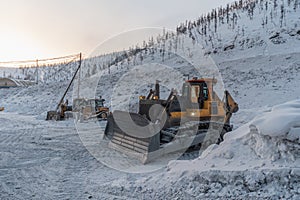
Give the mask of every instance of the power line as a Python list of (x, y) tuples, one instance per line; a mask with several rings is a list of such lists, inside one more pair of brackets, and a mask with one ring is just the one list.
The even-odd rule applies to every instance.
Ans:
[(44, 62), (51, 61), (60, 60), (72, 58), (79, 58), (79, 55), (81, 54), (75, 54), (66, 56), (58, 57), (57, 57), (45, 59), (26, 60), (20, 61), (9, 61), (1, 62), (0, 60), (0, 65), (2, 65), (15, 64), (13, 65), (28, 63), (36, 63), (37, 61), (38, 60), (40, 62)]

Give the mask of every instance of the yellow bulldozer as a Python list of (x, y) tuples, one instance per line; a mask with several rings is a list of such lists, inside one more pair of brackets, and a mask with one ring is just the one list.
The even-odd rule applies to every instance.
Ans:
[(199, 79), (196, 77), (184, 82), (182, 88), (182, 94), (178, 95), (176, 90), (173, 89), (167, 99), (160, 99), (160, 87), (159, 82), (156, 82), (154, 91), (152, 88), (147, 96), (140, 96), (139, 101), (139, 109), (138, 113), (133, 113), (117, 110), (109, 115), (104, 135), (105, 139), (109, 140), (109, 147), (131, 156), (138, 158), (144, 164), (162, 156), (173, 152), (184, 151), (188, 149), (197, 147), (206, 148), (208, 145), (221, 142), (225, 133), (231, 131), (233, 127), (230, 123), (230, 119), (233, 113), (238, 112), (238, 105), (231, 96), (228, 91), (224, 91), (224, 98), (220, 99), (214, 90), (214, 86), (218, 81), (213, 78), (203, 78)]

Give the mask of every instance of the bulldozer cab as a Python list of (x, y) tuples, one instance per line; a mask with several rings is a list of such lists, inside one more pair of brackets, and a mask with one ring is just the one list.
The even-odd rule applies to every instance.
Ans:
[(184, 99), (190, 103), (195, 104), (199, 104), (200, 109), (202, 109), (204, 106), (204, 102), (208, 100), (209, 98), (209, 92), (208, 87), (206, 82), (202, 81), (197, 82), (193, 81), (195, 82), (188, 82), (184, 83), (182, 91), (182, 95)]
[(225, 114), (223, 107), (223, 103), (219, 97), (218, 97), (214, 91), (214, 86), (217, 82), (217, 80), (213, 78), (203, 78), (199, 79), (195, 77), (195, 78), (187, 81), (183, 84), (182, 93), (182, 100), (184, 103), (184, 110), (186, 111), (186, 115), (190, 120), (200, 118), (204, 120), (209, 120), (213, 117), (219, 118), (215, 120), (221, 121), (224, 120)]
[(216, 81), (215, 79), (200, 79), (194, 78), (191, 80), (189, 80), (184, 83), (182, 89), (182, 94), (183, 100), (191, 105), (187, 107), (197, 107), (200, 109), (207, 107), (205, 103), (205, 102), (210, 101), (214, 99), (213, 85), (217, 82)]

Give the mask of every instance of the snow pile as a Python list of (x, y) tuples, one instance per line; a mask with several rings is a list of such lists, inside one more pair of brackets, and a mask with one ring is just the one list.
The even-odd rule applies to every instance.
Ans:
[(300, 153), (299, 145), (300, 141), (300, 100), (295, 101), (276, 106), (269, 112), (264, 115), (265, 116), (255, 118), (250, 126), (251, 132), (255, 133), (253, 138), (255, 142), (252, 144), (254, 148), (256, 154), (260, 157), (266, 159), (271, 159), (273, 162), (281, 159), (287, 162), (292, 161), (299, 159)]
[(187, 169), (183, 166), (189, 166), (189, 169), (200, 171), (206, 171), (210, 169), (237, 171), (242, 170), (262, 168), (285, 168), (298, 167), (300, 163), (300, 100), (295, 100), (274, 107), (269, 111), (257, 117), (249, 123), (241, 127), (236, 130), (225, 135), (224, 141), (219, 145), (212, 145), (202, 153), (200, 157), (193, 161), (175, 161), (169, 164), (169, 169), (172, 171), (180, 169)]
[[(295, 100), (297, 101), (290, 102), (273, 107), (273, 109), (269, 112), (264, 115), (265, 116), (257, 117), (254, 121), (253, 119), (252, 126), (258, 127), (257, 128), (262, 136), (263, 135), (273, 137), (280, 137), (284, 139), (292, 138), (296, 135), (292, 136), (292, 135), (297, 127), (300, 128), (300, 100)], [(299, 131), (298, 137), (300, 136), (300, 132)], [(292, 131), (291, 129), (293, 126)], [(292, 133), (290, 133), (291, 130)], [(300, 130), (299, 128), (298, 131)]]

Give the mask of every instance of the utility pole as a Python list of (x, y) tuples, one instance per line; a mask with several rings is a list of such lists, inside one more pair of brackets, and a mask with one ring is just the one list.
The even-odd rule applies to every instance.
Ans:
[(39, 81), (38, 72), (38, 66), (39, 68), (38, 62), (38, 58), (36, 61), (36, 83), (37, 85)]
[[(77, 97), (79, 100), (80, 94), (80, 82), (81, 76), (80, 78), (81, 72), (81, 67), (79, 67), (78, 82), (78, 91), (76, 92), (78, 92), (77, 96), (79, 97)], [(82, 53), (80, 53), (79, 56), (79, 66), (81, 66), (82, 57)]]
[[(68, 86), (63, 95), (56, 108), (57, 111), (59, 108), (59, 107), (63, 101), (66, 95), (74, 80), (78, 72), (81, 67), (81, 52), (80, 54), (80, 58), (78, 67), (75, 72)], [(78, 83), (78, 87), (79, 89), (79, 85)], [(79, 96), (79, 91), (78, 94)]]

